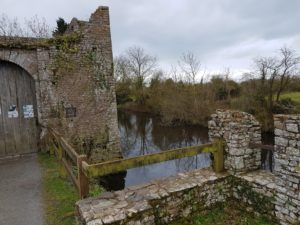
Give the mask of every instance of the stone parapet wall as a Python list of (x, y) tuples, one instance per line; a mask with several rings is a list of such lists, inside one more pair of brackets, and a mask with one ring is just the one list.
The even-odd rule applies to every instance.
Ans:
[(242, 201), (248, 206), (247, 210), (267, 216), (271, 219), (275, 220), (275, 205), (276, 189), (275, 178), (274, 174), (266, 171), (259, 170), (248, 173), (236, 175), (236, 176), (231, 178), (232, 192), (233, 197), (238, 201)]
[(277, 190), (276, 203), (276, 215), (280, 220), (282, 224), (295, 224), (296, 222), (300, 223), (300, 173), (299, 169), (300, 165), (300, 115), (274, 115), (275, 141), (275, 148), (274, 157), (275, 165), (274, 170), (276, 177)]
[(259, 122), (250, 114), (244, 112), (227, 110), (217, 110), (216, 113), (211, 116), (211, 120), (208, 122), (209, 132), (209, 137), (210, 141), (221, 138), (225, 140), (226, 144), (225, 151), (225, 168), (231, 173), (247, 172), (248, 171), (259, 169), (261, 164), (261, 150), (257, 148), (250, 148), (249, 143), (251, 142), (259, 144), (261, 143), (261, 130)]
[(83, 225), (93, 225), (112, 224), (116, 225), (123, 224), (133, 225), (142, 224), (148, 225), (153, 224), (168, 224), (172, 221), (188, 216), (194, 213), (199, 212), (212, 206), (217, 203), (226, 201), (230, 194), (230, 185), (226, 178), (228, 174), (216, 174), (210, 170), (197, 170), (192, 172), (183, 173), (174, 177), (170, 177), (164, 180), (159, 180), (146, 184), (129, 188), (124, 190), (111, 193), (102, 193), (99, 197), (82, 200), (76, 203), (78, 220), (78, 224)]
[(228, 174), (217, 174), (207, 168), (190, 172), (182, 173), (164, 180), (158, 180), (147, 184), (136, 186), (120, 191), (103, 193), (99, 197), (86, 199), (77, 202), (76, 207), (77, 216), (79, 225), (113, 225), (122, 225), (120, 224), (137, 225), (168, 224), (172, 221), (199, 213), (212, 207), (219, 203), (223, 203), (232, 200), (242, 201), (248, 206), (247, 210), (264, 215), (267, 215), (274, 220), (275, 211), (274, 200), (275, 191), (274, 186), (274, 175), (270, 173), (261, 171), (257, 172), (253, 172), (237, 176), (233, 176)]

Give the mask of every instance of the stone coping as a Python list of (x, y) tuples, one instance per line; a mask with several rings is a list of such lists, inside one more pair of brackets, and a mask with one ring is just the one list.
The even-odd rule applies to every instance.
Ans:
[(249, 182), (250, 183), (256, 184), (258, 185), (265, 186), (270, 189), (274, 190), (276, 189), (275, 180), (275, 175), (272, 173), (268, 171), (260, 170), (256, 170), (258, 171), (254, 171), (242, 174), (234, 175), (237, 177), (244, 180)]
[(42, 38), (24, 37), (16, 37), (0, 36), (0, 48), (7, 48), (12, 49), (10, 48), (17, 49), (28, 50), (32, 50), (36, 49), (40, 47), (49, 47), (48, 41), (49, 39)]

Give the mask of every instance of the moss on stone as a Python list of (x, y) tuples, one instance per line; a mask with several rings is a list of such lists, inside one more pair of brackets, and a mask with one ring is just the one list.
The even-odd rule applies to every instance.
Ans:
[(225, 203), (216, 205), (210, 209), (206, 210), (199, 214), (171, 223), (171, 225), (192, 225), (190, 224), (197, 225), (246, 225), (276, 225), (277, 223), (268, 219), (264, 216), (259, 215), (255, 215), (255, 214), (246, 210), (247, 206), (243, 204), (232, 201)]
[(14, 49), (31, 50), (35, 50), (38, 48), (49, 48), (50, 46), (48, 42), (48, 39), (41, 38), (37, 38), (17, 37), (8, 37), (4, 36), (6, 37), (0, 37), (0, 48), (9, 49)]

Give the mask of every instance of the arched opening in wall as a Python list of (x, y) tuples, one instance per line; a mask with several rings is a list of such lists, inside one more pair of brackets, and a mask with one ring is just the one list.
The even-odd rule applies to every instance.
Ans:
[(35, 85), (35, 81), (29, 73), (19, 66), (10, 62), (0, 60), (0, 157), (19, 155), (38, 151), (38, 134), (37, 106)]

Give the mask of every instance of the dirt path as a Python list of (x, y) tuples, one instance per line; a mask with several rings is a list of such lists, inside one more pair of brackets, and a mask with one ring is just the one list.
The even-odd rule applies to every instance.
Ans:
[(22, 158), (6, 160), (0, 160), (0, 225), (43, 225), (42, 191), (42, 187), (41, 180), (42, 172), (38, 162), (37, 155), (29, 155)]

